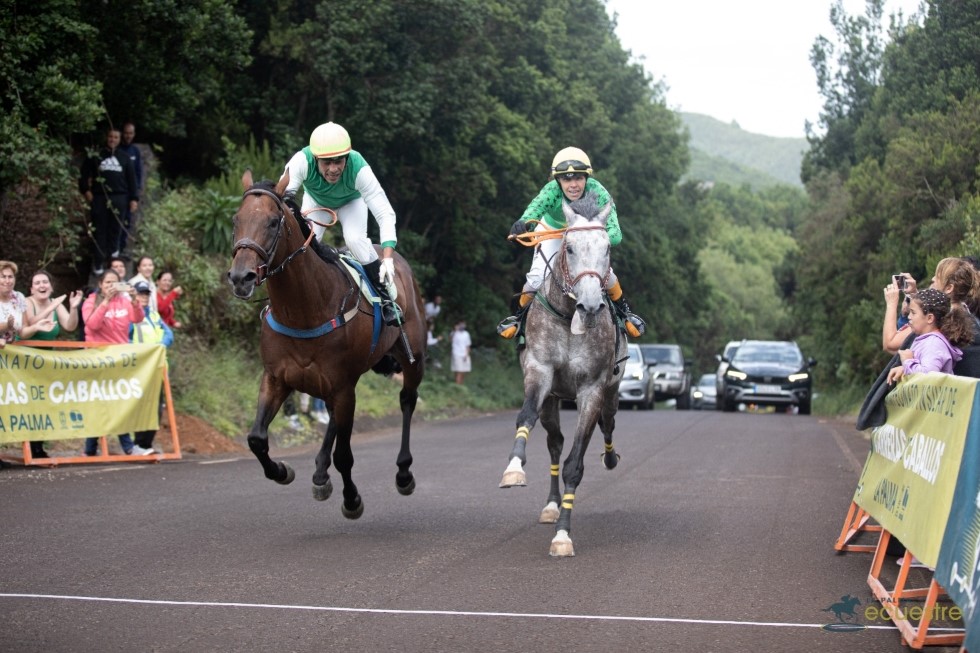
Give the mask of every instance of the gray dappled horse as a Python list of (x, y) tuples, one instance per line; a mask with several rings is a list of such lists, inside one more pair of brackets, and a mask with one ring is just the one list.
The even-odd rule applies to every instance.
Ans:
[[(606, 444), (602, 462), (607, 469), (615, 468), (618, 458), (611, 442), (619, 401), (618, 388), (623, 375), (626, 344), (611, 313), (604, 289), (610, 269), (610, 243), (605, 227), (612, 204), (599, 211), (593, 194), (563, 207), (568, 224), (559, 253), (551, 263), (550, 271), (528, 311), (525, 330), (526, 347), (521, 354), (526, 399), (517, 418), (517, 430), (509, 464), (499, 487), (525, 486), (526, 442), (539, 416), (547, 434), (547, 444), (551, 460), (551, 483), (547, 502), (539, 518), (540, 523), (556, 523), (556, 533), (550, 547), (551, 556), (574, 556), (574, 549), (569, 533), (575, 491), (583, 476), (585, 452), (598, 422)], [(564, 494), (559, 491), (559, 462), (564, 443), (559, 417), (559, 403), (561, 399), (577, 401), (578, 415), (573, 444), (562, 470)]]

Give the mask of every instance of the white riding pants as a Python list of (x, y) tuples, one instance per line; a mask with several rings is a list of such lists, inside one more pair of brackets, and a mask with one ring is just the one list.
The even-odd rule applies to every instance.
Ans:
[[(368, 264), (378, 259), (378, 255), (367, 235), (368, 208), (363, 198), (356, 198), (335, 210), (342, 228), (344, 241), (352, 254), (361, 264)], [(304, 194), (302, 212), (306, 217), (319, 223), (328, 224), (333, 221), (333, 216), (318, 205), (309, 194)], [(313, 223), (312, 227), (317, 239), (321, 239), (326, 227)]]

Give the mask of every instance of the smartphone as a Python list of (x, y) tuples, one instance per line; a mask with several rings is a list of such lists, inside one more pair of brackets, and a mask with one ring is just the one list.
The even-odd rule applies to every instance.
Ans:
[(906, 277), (902, 274), (893, 275), (893, 279), (897, 286), (899, 290), (904, 291), (906, 284)]
[(118, 282), (114, 285), (117, 292), (129, 292), (131, 287), (129, 283), (123, 282)]

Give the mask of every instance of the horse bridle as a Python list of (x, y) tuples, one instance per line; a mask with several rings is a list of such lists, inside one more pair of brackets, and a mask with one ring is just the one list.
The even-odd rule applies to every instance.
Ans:
[(282, 263), (272, 270), (267, 270), (273, 258), (282, 233), (285, 217), (285, 209), (282, 199), (275, 193), (262, 188), (250, 188), (243, 193), (243, 199), (250, 195), (262, 195), (272, 198), (279, 212), (279, 220), (273, 241), (268, 250), (251, 238), (240, 238), (233, 246), (232, 258), (234, 258), (240, 249), (249, 249), (253, 251), (259, 256), (261, 263), (256, 269), (257, 280), (255, 286), (260, 286), (267, 278), (279, 273), (294, 258), (305, 251), (309, 247), (315, 232), (310, 228), (310, 233), (302, 246), (288, 256)]
[(567, 260), (566, 245), (565, 239), (568, 233), (575, 231), (600, 230), (606, 229), (603, 225), (589, 225), (578, 227), (570, 227), (566, 229), (562, 242), (562, 255), (559, 262), (562, 275), (563, 292), (567, 295), (572, 295), (572, 290), (577, 283), (584, 277), (593, 276), (600, 280), (600, 288), (605, 288), (611, 272), (611, 266), (607, 267), (605, 275), (601, 275), (598, 271), (590, 270), (583, 271), (573, 278), (568, 268)]

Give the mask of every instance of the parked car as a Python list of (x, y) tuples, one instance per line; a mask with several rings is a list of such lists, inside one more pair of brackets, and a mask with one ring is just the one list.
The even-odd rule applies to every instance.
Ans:
[(796, 343), (787, 341), (771, 341), (745, 340), (739, 344), (724, 373), (722, 389), (716, 398), (726, 412), (735, 411), (739, 404), (782, 407), (797, 406), (800, 414), (811, 414), (812, 378), (810, 370), (817, 363), (813, 358), (805, 359)]
[[(715, 356), (719, 364), (715, 376), (716, 397), (723, 397), (723, 378), (732, 357), (742, 341), (729, 341), (725, 347), (722, 354)], [(716, 401), (715, 410), (722, 410), (723, 402)]]
[(628, 347), (628, 359), (625, 363), (624, 375), (619, 387), (620, 404), (634, 404), (642, 410), (650, 410), (654, 409), (655, 392), (653, 375), (645, 360), (640, 346), (630, 343)]
[(676, 409), (690, 409), (690, 396), (691, 376), (689, 371), (690, 363), (685, 361), (681, 347), (675, 344), (639, 344), (647, 365), (652, 367), (651, 371), (654, 379), (655, 395), (657, 400), (676, 399)]
[(705, 409), (714, 409), (716, 406), (716, 381), (715, 374), (709, 373), (701, 376), (698, 382), (691, 390), (691, 408), (696, 410)]

